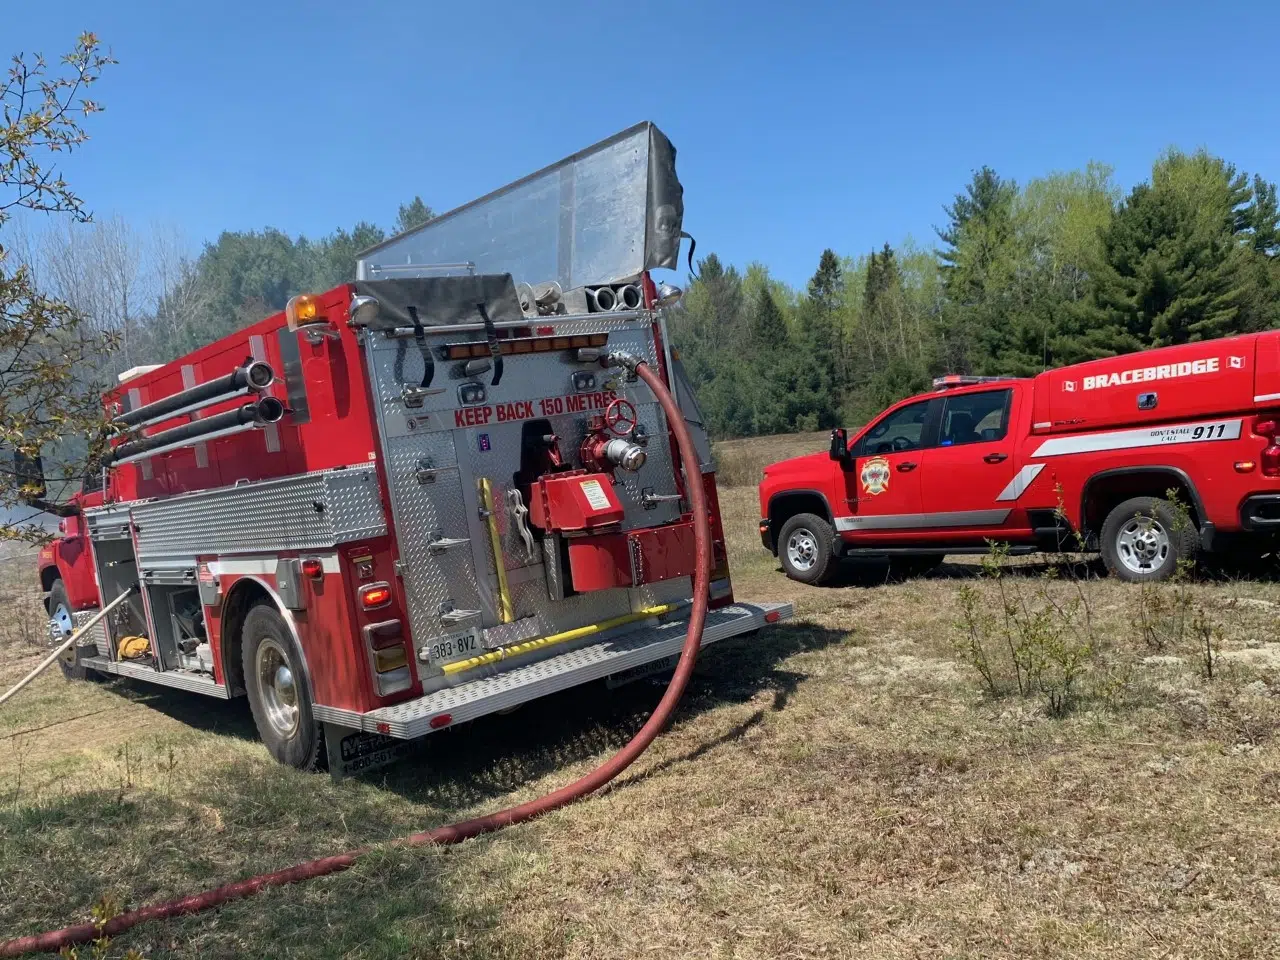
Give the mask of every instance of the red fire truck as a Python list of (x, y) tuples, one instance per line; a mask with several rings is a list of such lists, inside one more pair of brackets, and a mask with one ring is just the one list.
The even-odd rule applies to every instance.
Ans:
[(1098, 550), (1111, 574), (1130, 581), (1162, 579), (1199, 551), (1266, 549), (1280, 523), (1280, 331), (1161, 348), (1059, 368), (1028, 379), (950, 376), (937, 379), (934, 392), (909, 398), (890, 407), (850, 438), (844, 430), (834, 431), (830, 453), (786, 460), (768, 467), (760, 487), (760, 536), (791, 578), (815, 584), (829, 579), (840, 557), (886, 558), (909, 570), (928, 570), (948, 554), (985, 552), (992, 541), (1007, 542), (1015, 553), (1085, 546)]
[[(56, 639), (121, 597), (127, 597), (61, 661), (67, 675), (113, 674), (221, 698), (247, 695), (261, 737), (279, 762), (305, 768), (325, 759), (336, 776), (388, 762), (412, 739), (596, 679), (617, 683), (673, 667), (684, 638), (695, 559), (688, 485), (703, 484), (711, 506), (715, 564), (704, 644), (750, 632), (791, 614), (789, 605), (735, 603), (720, 524), (710, 452), (697, 408), (665, 331), (661, 308), (680, 292), (651, 280), (650, 269), (675, 266), (682, 208), (672, 146), (654, 126), (645, 123), (363, 254), (355, 282), (321, 294), (295, 296), (284, 311), (165, 365), (132, 370), (105, 400), (117, 436), (96, 477), (63, 513), (61, 536), (40, 553), (40, 571)], [(702, 475), (683, 474), (656, 393), (633, 374), (637, 358), (661, 375), (695, 437)]]

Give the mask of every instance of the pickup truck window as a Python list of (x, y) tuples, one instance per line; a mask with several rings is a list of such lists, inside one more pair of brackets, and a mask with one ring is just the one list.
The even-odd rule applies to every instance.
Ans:
[(859, 442), (855, 451), (855, 456), (861, 456), (918, 450), (922, 445), (927, 413), (930, 401), (924, 400), (901, 408), (891, 413), (875, 424)]
[(940, 446), (947, 446), (1003, 440), (1007, 433), (1011, 393), (1010, 388), (948, 397), (943, 413), (940, 435)]

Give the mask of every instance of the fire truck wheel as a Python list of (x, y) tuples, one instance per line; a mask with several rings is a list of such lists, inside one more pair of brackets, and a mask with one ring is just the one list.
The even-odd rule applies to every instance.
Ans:
[[(55, 581), (50, 591), (48, 602), (48, 608), (50, 619), (50, 640), (55, 647), (73, 631), (74, 627), (72, 608), (63, 582), (59, 579)], [(95, 678), (97, 673), (81, 664), (73, 647), (58, 659), (59, 665), (65, 678), (69, 680), (82, 680)]]
[(803, 583), (821, 585), (830, 580), (836, 566), (833, 555), (834, 530), (826, 520), (811, 514), (798, 514), (785, 522), (781, 528), (778, 555), (786, 574), (791, 578)]
[(1199, 543), (1199, 535), (1194, 525), (1167, 500), (1150, 497), (1136, 497), (1121, 503), (1108, 514), (1101, 531), (1101, 554), (1108, 571), (1119, 579), (1131, 582), (1157, 581), (1167, 578), (1176, 572), (1180, 561), (1194, 559)]
[(243, 624), (242, 658), (246, 689), (255, 723), (268, 750), (280, 763), (300, 769), (313, 769), (318, 762), (322, 740), (320, 728), (313, 718), (312, 701), (300, 651), (287, 625), (274, 605), (260, 602), (249, 610)]

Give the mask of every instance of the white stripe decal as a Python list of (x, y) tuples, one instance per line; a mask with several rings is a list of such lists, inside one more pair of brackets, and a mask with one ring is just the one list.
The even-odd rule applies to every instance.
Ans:
[(1052, 427), (1052, 422), (1038, 422), (1033, 424), (1033, 429), (1046, 429)]
[(1271, 394), (1258, 395), (1253, 398), (1255, 403), (1265, 402), (1280, 399), (1280, 393), (1269, 393)]
[(997, 497), (997, 501), (1016, 501), (1043, 469), (1046, 464), (1038, 463), (1024, 466), (1010, 481)]
[[(279, 558), (274, 556), (255, 558), (227, 559), (212, 561), (208, 564), (210, 572), (215, 576), (228, 575), (275, 575)], [(321, 560), (323, 569), (326, 574), (337, 573), (340, 569), (338, 556), (333, 554), (313, 558)]]
[(1032, 457), (1048, 457), (1079, 453), (1158, 446), (1173, 444), (1239, 439), (1241, 431), (1242, 420), (1207, 421), (1156, 427), (1073, 435), (1046, 440), (1032, 453)]

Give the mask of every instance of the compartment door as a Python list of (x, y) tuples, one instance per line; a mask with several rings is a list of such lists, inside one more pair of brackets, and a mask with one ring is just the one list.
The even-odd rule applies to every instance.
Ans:
[[(477, 577), (477, 550), (487, 566), (487, 545), (483, 539), (475, 484), (465, 462), (460, 466), (450, 411), (445, 409), (457, 384), (432, 391), (418, 407), (405, 402), (403, 384), (420, 384), (424, 360), (411, 340), (405, 349), (396, 339), (370, 333), (365, 345), (400, 562), (400, 576), (416, 649), (428, 645), (432, 666), (479, 653), (479, 630), (498, 621), (487, 577)], [(448, 383), (440, 373), (436, 379)]]

